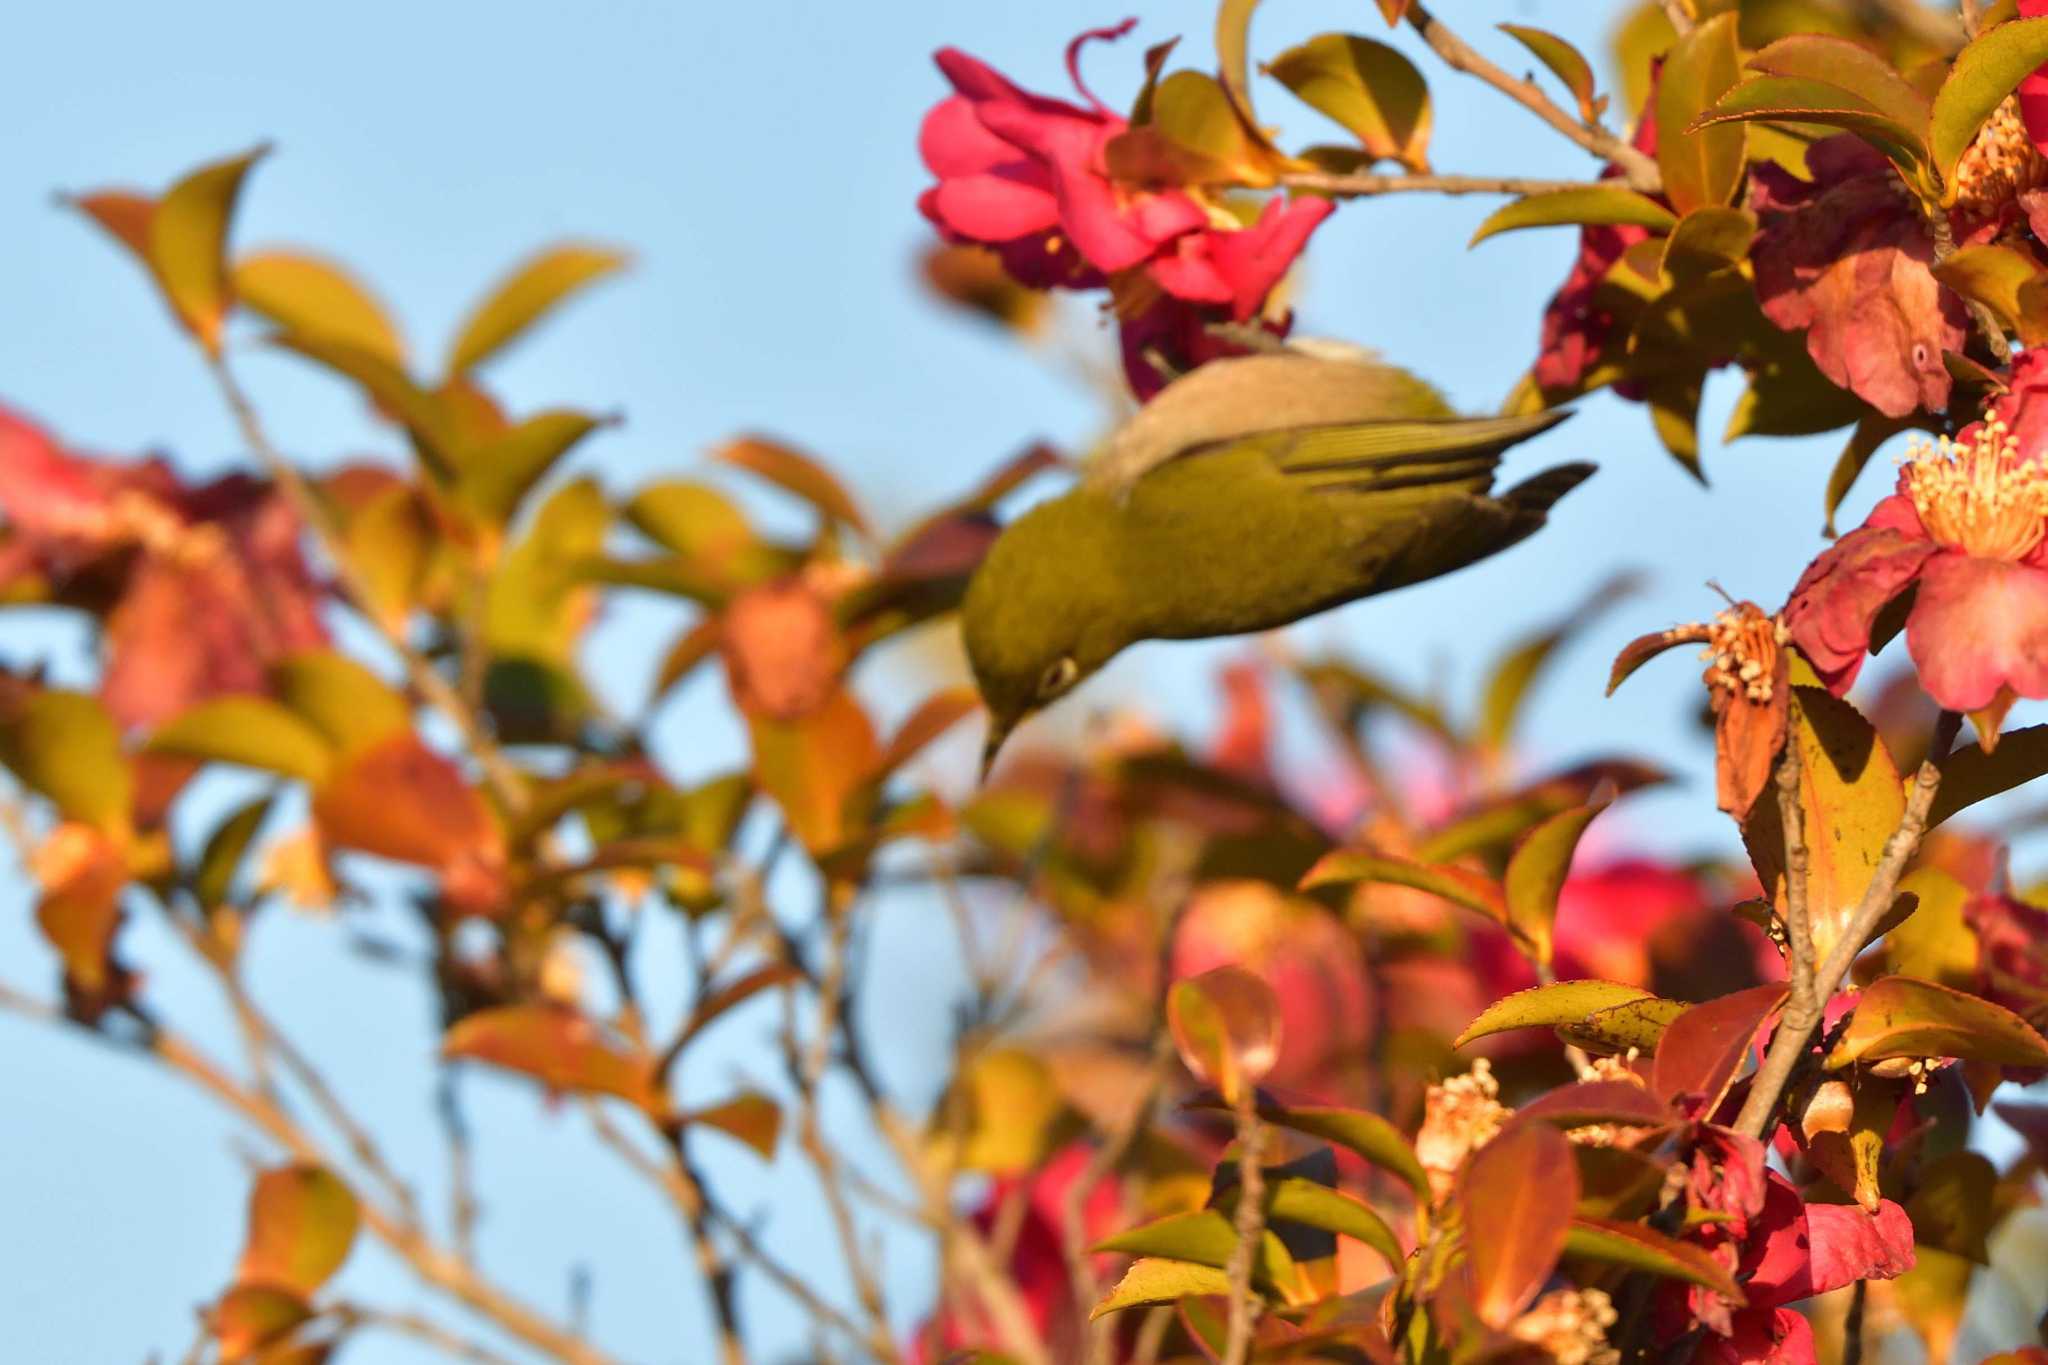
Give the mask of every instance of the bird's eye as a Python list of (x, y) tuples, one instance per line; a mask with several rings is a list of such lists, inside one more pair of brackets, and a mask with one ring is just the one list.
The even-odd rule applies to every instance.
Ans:
[(1076, 682), (1079, 676), (1079, 666), (1071, 656), (1064, 656), (1047, 668), (1040, 681), (1038, 690), (1041, 697), (1049, 699), (1062, 693)]

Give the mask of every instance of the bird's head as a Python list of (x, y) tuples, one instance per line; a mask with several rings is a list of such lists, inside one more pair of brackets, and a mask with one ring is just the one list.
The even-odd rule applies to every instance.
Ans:
[(1107, 573), (1108, 537), (1114, 533), (1085, 498), (1070, 495), (1036, 507), (1003, 532), (971, 580), (962, 608), (963, 638), (976, 683), (991, 717), (981, 772), (986, 776), (1004, 742), (1024, 719), (1061, 698), (1094, 673), (1131, 640)]

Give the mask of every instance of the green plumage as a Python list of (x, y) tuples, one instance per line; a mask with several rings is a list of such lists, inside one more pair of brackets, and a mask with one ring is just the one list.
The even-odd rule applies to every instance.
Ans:
[(1067, 692), (1124, 648), (1141, 640), (1224, 636), (1275, 628), (1354, 599), (1439, 576), (1515, 543), (1540, 527), (1550, 505), (1592, 471), (1588, 465), (1559, 466), (1497, 497), (1490, 492), (1501, 451), (1561, 421), (1564, 414), (1460, 420), (1429, 387), (1398, 370), (1344, 361), (1260, 356), (1206, 365), (1169, 388), (1108, 440), (1097, 465), (1070, 491), (1031, 510), (1001, 535), (969, 587), (963, 610), (967, 651), (992, 719), (990, 756), (1016, 721)]

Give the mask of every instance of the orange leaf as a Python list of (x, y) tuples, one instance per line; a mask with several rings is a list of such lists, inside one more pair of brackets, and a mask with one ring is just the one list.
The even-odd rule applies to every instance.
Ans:
[(866, 535), (869, 529), (863, 515), (847, 489), (817, 461), (789, 446), (763, 437), (740, 437), (713, 451), (710, 458), (745, 469), (807, 502), (827, 520), (843, 523)]
[(61, 958), (66, 978), (83, 994), (96, 997), (114, 983), (118, 972), (112, 960), (112, 943), (121, 920), (119, 897), (129, 878), (122, 852), (101, 832), (83, 823), (65, 823), (52, 832), (31, 856), (31, 870), (45, 890), (36, 910), (37, 926)]
[(667, 1105), (655, 1081), (653, 1058), (621, 1047), (590, 1019), (570, 1009), (545, 1003), (499, 1007), (471, 1014), (450, 1027), (442, 1042), (443, 1057), (480, 1061), (532, 1077), (552, 1090), (616, 1096), (658, 1115)]
[(1185, 1066), (1199, 1080), (1215, 1086), (1229, 1103), (1235, 1103), (1244, 1086), (1254, 1085), (1271, 1070), (1279, 1055), (1281, 1022), (1278, 1002), (1267, 982), (1239, 967), (1225, 965), (1175, 983), (1168, 996), (1167, 1009), (1169, 1029)]
[(428, 747), (410, 730), (369, 745), (345, 762), (314, 795), (313, 811), (329, 843), (442, 871), (467, 860), (493, 866), (503, 861), (503, 835), (487, 804), (451, 761)]
[(1785, 988), (1780, 984), (1768, 984), (1724, 996), (1690, 1008), (1669, 1023), (1658, 1042), (1652, 1072), (1653, 1088), (1668, 1101), (1688, 1093), (1704, 1095), (1708, 1101), (1705, 1113), (1710, 1115), (1735, 1079), (1764, 1020), (1783, 1003)]
[(2048, 1041), (2019, 1015), (1977, 996), (1911, 977), (1886, 976), (1865, 988), (1848, 1026), (1827, 1060), (1832, 1068), (1893, 1058), (1949, 1057), (2002, 1065), (2032, 1067), (2048, 1066)]
[(300, 1163), (264, 1171), (256, 1180), (250, 1201), (247, 1239), (238, 1272), (239, 1281), (287, 1287), (310, 1296), (340, 1268), (350, 1252), (359, 1222), (359, 1209), (354, 1195), (342, 1181), (319, 1165)]
[(261, 1284), (242, 1284), (228, 1290), (209, 1312), (208, 1324), (224, 1361), (246, 1361), (265, 1348), (280, 1343), (314, 1316), (311, 1308), (301, 1296), (286, 1288)]
[(1466, 1271), (1476, 1312), (1487, 1325), (1503, 1330), (1534, 1298), (1549, 1277), (1564, 1246), (1579, 1196), (1579, 1178), (1570, 1142), (1556, 1127), (1540, 1123), (1515, 1123), (1469, 1157), (1458, 1178), (1457, 1193), (1466, 1221)]
[(118, 242), (134, 254), (139, 262), (147, 266), (150, 223), (156, 209), (156, 201), (149, 196), (129, 191), (104, 191), (71, 198), (69, 204), (85, 214)]
[(850, 693), (841, 688), (813, 713), (788, 723), (755, 716), (751, 725), (756, 777), (761, 787), (780, 805), (793, 833), (812, 855), (825, 854), (848, 840), (860, 824), (853, 798), (867, 787), (881, 755), (867, 712)]
[(743, 713), (778, 721), (795, 721), (822, 707), (833, 695), (847, 660), (847, 650), (824, 596), (801, 577), (793, 577), (742, 592), (725, 610), (720, 644), (734, 701)]
[(749, 1091), (723, 1103), (687, 1113), (682, 1117), (685, 1124), (704, 1125), (717, 1129), (745, 1144), (764, 1160), (773, 1160), (780, 1133), (782, 1110), (772, 1098)]

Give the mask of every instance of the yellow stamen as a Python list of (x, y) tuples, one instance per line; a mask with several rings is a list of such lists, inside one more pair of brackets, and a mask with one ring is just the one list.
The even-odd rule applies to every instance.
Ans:
[(2037, 150), (2020, 115), (2016, 99), (2010, 97), (1986, 121), (1950, 176), (1955, 214), (1966, 219), (1989, 219), (2024, 193), (2048, 183), (2048, 160)]
[(1700, 657), (1710, 661), (1704, 680), (1709, 688), (1725, 689), (1753, 703), (1766, 703), (1772, 700), (1780, 647), (1790, 638), (1786, 629), (1777, 618), (1766, 614), (1752, 603), (1745, 602), (1720, 613), (1708, 627), (1708, 642)]
[(1929, 535), (1939, 543), (1978, 558), (2014, 562), (2038, 548), (2048, 533), (2048, 465), (2021, 458), (2016, 441), (2002, 420), (1990, 417), (1968, 444), (1942, 438), (1932, 446), (1920, 439), (1912, 443), (1902, 461), (1907, 491)]

